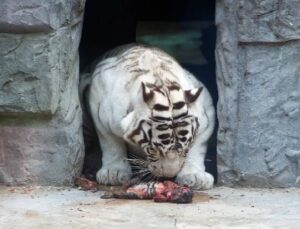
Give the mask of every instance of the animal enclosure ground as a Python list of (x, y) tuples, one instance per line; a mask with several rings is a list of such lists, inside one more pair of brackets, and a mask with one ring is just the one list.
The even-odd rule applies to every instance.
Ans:
[(234, 189), (223, 187), (219, 187), (209, 191), (198, 193), (194, 196), (193, 203), (189, 204), (155, 203), (150, 200), (132, 200), (100, 199), (101, 192), (82, 191), (75, 188), (59, 187), (10, 187), (0, 186), (0, 228), (20, 228), (24, 229), (45, 228), (148, 228), (252, 228), (299, 228), (300, 222), (300, 189)]

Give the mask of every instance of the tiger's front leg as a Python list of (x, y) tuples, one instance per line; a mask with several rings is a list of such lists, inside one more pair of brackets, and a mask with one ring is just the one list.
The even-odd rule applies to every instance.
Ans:
[(103, 135), (103, 134), (98, 133), (99, 138), (102, 152), (102, 168), (96, 173), (96, 178), (99, 184), (112, 185), (120, 185), (125, 183), (129, 181), (131, 176), (131, 168), (126, 155), (126, 148), (125, 144), (123, 140), (115, 136), (107, 134)]
[(215, 119), (214, 121), (215, 114), (213, 106), (210, 104), (205, 108), (206, 112), (200, 113), (199, 119), (200, 127), (198, 130), (198, 134), (194, 140), (193, 146), (189, 149), (184, 166), (178, 174), (176, 179), (178, 183), (184, 185), (184, 184), (188, 185), (194, 189), (198, 190), (203, 189), (201, 190), (211, 189), (214, 183), (214, 179), (212, 175), (206, 172), (204, 162), (207, 149), (207, 140), (211, 137), (214, 127)]
[(206, 150), (206, 146), (204, 145), (197, 145), (195, 143), (188, 153), (185, 164), (177, 176), (176, 180), (179, 184), (183, 185), (187, 185), (194, 189), (198, 190), (202, 190), (211, 189), (213, 186), (214, 180), (213, 176), (205, 171), (204, 159), (205, 157)]

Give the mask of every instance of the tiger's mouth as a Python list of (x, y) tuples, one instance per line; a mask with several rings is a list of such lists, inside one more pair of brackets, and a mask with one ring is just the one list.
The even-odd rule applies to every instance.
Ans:
[(149, 160), (146, 158), (136, 158), (128, 159), (135, 171), (132, 175), (140, 177), (142, 181), (144, 179), (142, 178), (147, 178), (152, 177), (150, 178), (154, 180), (158, 178), (172, 178), (176, 177), (181, 170), (185, 162), (185, 157), (182, 157), (177, 154), (175, 157), (162, 157), (153, 161)]
[(159, 177), (163, 177), (172, 178), (176, 176), (181, 170), (184, 164), (184, 159), (178, 158), (176, 159), (178, 160), (169, 160), (164, 158), (154, 163), (149, 163), (148, 168), (149, 170), (154, 176)]

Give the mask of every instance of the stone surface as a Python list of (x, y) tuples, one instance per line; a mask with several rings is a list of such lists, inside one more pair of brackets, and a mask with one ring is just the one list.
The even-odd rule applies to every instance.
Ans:
[(49, 32), (71, 24), (75, 25), (81, 21), (81, 15), (84, 9), (85, 0), (15, 0), (1, 0), (0, 17), (0, 33), (26, 33)]
[(300, 145), (300, 80), (299, 62), (300, 58), (299, 23), (295, 18), (299, 17), (300, 5), (298, 1), (263, 1), (226, 0), (217, 2), (217, 14), (218, 36), (216, 52), (217, 68), (217, 77), (219, 93), (218, 116), (220, 126), (218, 136), (218, 158), (219, 180), (220, 184), (231, 185), (239, 185), (265, 187), (280, 187), (299, 186), (300, 174), (299, 165)]
[[(177, 228), (184, 229), (215, 228), (219, 229), (230, 228), (257, 229), (266, 228), (291, 228), (298, 229), (300, 222), (299, 214), (300, 210), (299, 199), (300, 189), (290, 189), (265, 190), (257, 189), (235, 189), (220, 187), (210, 190), (203, 194), (195, 194), (192, 204), (155, 203), (151, 200), (133, 200), (99, 199), (103, 192), (92, 193), (69, 188), (33, 187), (0, 187), (0, 227), (8, 229), (20, 228), (25, 229), (54, 228), (90, 228), (123, 228), (140, 229), (142, 224), (144, 229), (157, 228), (172, 229)], [(207, 198), (207, 193), (211, 198)]]
[(294, 40), (298, 40), (300, 37), (300, 2), (297, 0), (282, 1), (280, 0), (241, 0), (237, 3), (239, 4), (238, 12), (238, 21), (239, 41), (244, 42), (273, 42)]
[(1, 70), (0, 77), (0, 112), (20, 112), (45, 113), (54, 114), (57, 108), (59, 99), (59, 82), (58, 71), (64, 66), (58, 62), (59, 58), (63, 53), (67, 41), (66, 37), (69, 31), (59, 31), (59, 33), (54, 32), (52, 37), (49, 37), (49, 34), (34, 36), (30, 34), (26, 35), (6, 34), (0, 34), (0, 66)]
[(78, 48), (81, 35), (82, 20), (84, 4), (83, 0), (64, 0), (38, 1), (28, 0), (24, 1), (15, 0), (2, 2), (5, 6), (0, 8), (0, 66), (1, 70), (0, 77), (0, 183), (19, 184), (37, 183), (42, 184), (71, 184), (74, 177), (81, 172), (83, 160), (82, 120), (78, 94), (79, 61), (78, 54)]

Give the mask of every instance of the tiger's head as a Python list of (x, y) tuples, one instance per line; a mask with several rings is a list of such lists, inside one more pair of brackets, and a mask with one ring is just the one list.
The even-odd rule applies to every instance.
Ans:
[(203, 88), (183, 91), (179, 85), (173, 82), (169, 86), (165, 87), (149, 84), (142, 83), (142, 90), (143, 102), (147, 105), (148, 111), (148, 117), (139, 119), (137, 127), (125, 136), (128, 141), (142, 148), (145, 154), (147, 160), (145, 164), (151, 173), (157, 177), (173, 177), (177, 175), (184, 164), (188, 151), (192, 144), (199, 125), (197, 117), (189, 114), (189, 108), (194, 101), (198, 98)]

